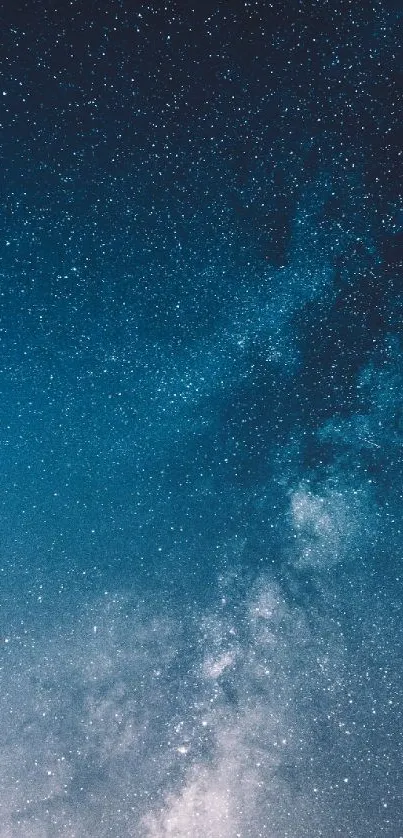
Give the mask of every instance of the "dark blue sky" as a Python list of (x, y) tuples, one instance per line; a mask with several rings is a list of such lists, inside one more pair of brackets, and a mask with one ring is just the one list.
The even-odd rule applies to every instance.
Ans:
[(402, 380), (401, 11), (395, 2), (204, 3), (45, 3), (34, 0), (1, 10), (1, 130), (2, 174), (0, 326), (1, 542), (0, 654), (1, 661), (0, 835), (163, 838), (287, 838), (398, 838), (403, 820), (402, 777)]

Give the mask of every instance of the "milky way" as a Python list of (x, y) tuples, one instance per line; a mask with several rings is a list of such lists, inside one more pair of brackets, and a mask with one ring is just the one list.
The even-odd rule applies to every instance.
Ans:
[(335, 2), (134, 3), (31, 0), (2, 11), (2, 171), (0, 339), (1, 486), (0, 703), (0, 838), (388, 838), (403, 837), (403, 756), (402, 391), (402, 233), (400, 119), (402, 17), (394, 0), (361, 4)]

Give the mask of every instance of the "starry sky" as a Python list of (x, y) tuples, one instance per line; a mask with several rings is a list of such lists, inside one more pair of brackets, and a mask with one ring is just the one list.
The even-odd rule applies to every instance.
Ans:
[(401, 120), (402, 62), (402, 8), (398, 0), (305, 0), (202, 2), (120, 0), (15, 0), (0, 9), (1, 43), (0, 488), (0, 838), (403, 838), (403, 541), (402, 511), (403, 443)]

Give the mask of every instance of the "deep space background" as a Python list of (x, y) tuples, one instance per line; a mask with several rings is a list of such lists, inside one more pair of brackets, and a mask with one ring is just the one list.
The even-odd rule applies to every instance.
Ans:
[(403, 441), (401, 123), (402, 59), (402, 8), (399, 2), (327, 0), (162, 2), (18, 0), (1, 4), (1, 26), (0, 543), (0, 838), (401, 838), (403, 834), (403, 600), (402, 447)]

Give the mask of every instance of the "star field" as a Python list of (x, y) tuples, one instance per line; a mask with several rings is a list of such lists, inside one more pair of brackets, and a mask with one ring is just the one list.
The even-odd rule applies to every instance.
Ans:
[(262, 838), (403, 838), (403, 751), (402, 398), (401, 9), (395, 0), (359, 4), (342, 0), (213, 3), (31, 0), (2, 8), (0, 115), (2, 163), (0, 298), (0, 704), (0, 838)]

